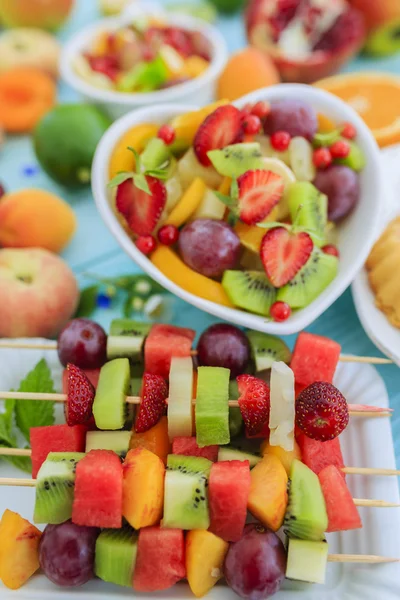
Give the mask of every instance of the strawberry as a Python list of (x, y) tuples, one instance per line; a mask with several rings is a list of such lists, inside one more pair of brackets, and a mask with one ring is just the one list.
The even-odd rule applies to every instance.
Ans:
[(84, 372), (79, 368), (72, 364), (67, 364), (67, 402), (65, 406), (65, 413), (67, 424), (71, 426), (84, 424), (88, 422), (92, 416), (92, 410), (95, 394), (95, 389)]
[(347, 401), (338, 389), (330, 383), (319, 382), (315, 382), (302, 391), (297, 398), (295, 407), (296, 411), (296, 424), (303, 432), (307, 437), (320, 441), (325, 441), (334, 439), (345, 429), (349, 421), (349, 414)]
[(118, 75), (119, 69), (118, 59), (112, 55), (98, 56), (86, 55), (86, 57), (92, 70), (103, 74), (113, 81), (115, 81)]
[(238, 388), (240, 396), (238, 402), (239, 406), (246, 428), (246, 435), (253, 436), (260, 433), (266, 425), (268, 427), (270, 407), (270, 390), (268, 385), (262, 380), (250, 375), (244, 374), (237, 377)]
[(164, 414), (167, 406), (166, 400), (168, 395), (168, 388), (166, 382), (161, 376), (145, 373), (143, 377), (141, 393), (140, 392), (141, 401), (135, 423), (135, 429), (136, 433), (142, 433), (148, 430), (152, 427), (157, 424), (160, 419)]
[(237, 108), (229, 104), (218, 108), (206, 118), (199, 128), (195, 136), (193, 144), (195, 153), (200, 163), (205, 166), (210, 166), (211, 162), (207, 155), (208, 152), (215, 149), (221, 149), (228, 145), (234, 143), (241, 131), (241, 113)]
[(308, 260), (313, 250), (313, 242), (308, 233), (304, 232), (294, 233), (283, 227), (276, 227), (266, 232), (261, 244), (260, 255), (265, 271), (271, 282), (276, 287), (281, 287), (288, 283)]
[(270, 171), (264, 170), (250, 170), (241, 175), (237, 180), (239, 191), (238, 203), (239, 207), (239, 215), (241, 220), (248, 225), (252, 225), (265, 219), (282, 197), (284, 189), (284, 182), (282, 177)]
[(116, 205), (118, 212), (124, 216), (131, 230), (138, 235), (146, 235), (151, 234), (156, 226), (165, 206), (167, 195), (165, 186), (161, 180), (151, 176), (146, 176), (146, 180), (151, 193), (149, 194), (135, 186), (134, 179), (130, 178), (118, 185), (116, 197)]

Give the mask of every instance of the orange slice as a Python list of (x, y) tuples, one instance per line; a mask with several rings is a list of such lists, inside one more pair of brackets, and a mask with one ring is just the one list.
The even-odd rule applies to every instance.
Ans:
[(380, 147), (398, 143), (400, 139), (400, 77), (388, 74), (370, 72), (372, 73), (353, 73), (334, 76), (318, 81), (314, 85), (334, 94), (342, 99), (355, 109), (360, 115), (371, 130)]

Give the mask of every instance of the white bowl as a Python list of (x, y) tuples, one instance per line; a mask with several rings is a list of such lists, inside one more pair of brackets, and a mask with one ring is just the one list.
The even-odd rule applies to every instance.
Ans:
[(172, 282), (157, 269), (146, 256), (141, 253), (121, 226), (110, 205), (110, 197), (107, 187), (108, 163), (114, 147), (121, 136), (131, 127), (142, 122), (162, 123), (193, 108), (186, 105), (167, 105), (141, 109), (126, 115), (112, 125), (100, 141), (94, 159), (92, 171), (92, 189), (99, 212), (109, 229), (125, 252), (149, 275), (170, 291), (194, 306), (227, 321), (256, 330), (282, 335), (293, 334), (307, 327), (329, 307), (347, 288), (363, 265), (368, 255), (375, 237), (375, 229), (379, 219), (382, 185), (381, 165), (378, 147), (371, 133), (365, 124), (352, 108), (336, 97), (322, 90), (305, 85), (293, 84), (282, 84), (255, 91), (234, 103), (239, 107), (261, 100), (275, 101), (285, 98), (301, 99), (313, 105), (317, 111), (326, 114), (338, 122), (350, 121), (356, 128), (358, 135), (357, 140), (366, 156), (367, 164), (361, 175), (361, 198), (355, 210), (339, 227), (338, 246), (341, 258), (337, 277), (310, 305), (293, 313), (287, 321), (282, 323), (268, 321), (263, 317), (237, 309), (228, 308), (193, 295)]
[[(87, 101), (98, 105), (108, 112), (112, 118), (117, 118), (136, 108), (167, 102), (191, 102), (197, 104), (206, 104), (212, 101), (215, 95), (216, 82), (226, 62), (228, 55), (226, 44), (224, 39), (216, 28), (202, 21), (186, 15), (167, 14), (160, 6), (146, 5), (132, 5), (124, 12), (122, 16), (103, 19), (85, 28), (75, 35), (64, 45), (60, 60), (60, 71), (62, 79)], [(112, 31), (132, 22), (134, 18), (149, 14), (161, 17), (170, 24), (190, 30), (200, 31), (207, 39), (210, 45), (212, 59), (209, 68), (200, 76), (187, 82), (169, 88), (148, 93), (125, 93), (97, 88), (86, 81), (76, 73), (73, 67), (74, 59), (87, 49), (92, 41), (100, 33), (104, 31)]]

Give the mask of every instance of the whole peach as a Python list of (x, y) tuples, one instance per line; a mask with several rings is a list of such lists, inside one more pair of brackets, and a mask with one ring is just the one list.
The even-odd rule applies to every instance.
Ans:
[(5, 27), (34, 27), (51, 30), (56, 30), (62, 25), (69, 15), (73, 7), (75, 0), (0, 0), (0, 20)]
[(34, 247), (43, 248), (53, 252), (60, 252), (72, 238), (76, 228), (76, 217), (71, 207), (63, 200), (57, 196), (46, 191), (35, 189), (26, 189), (6, 194), (0, 199), (0, 246), (11, 248), (19, 248)]
[(0, 337), (54, 337), (59, 332), (75, 312), (79, 299), (79, 292), (76, 280), (72, 272), (68, 266), (62, 259), (46, 250), (35, 248), (31, 249), (0, 249)]

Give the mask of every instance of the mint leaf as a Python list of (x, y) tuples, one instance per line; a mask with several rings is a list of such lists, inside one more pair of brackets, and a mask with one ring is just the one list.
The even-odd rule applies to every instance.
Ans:
[[(54, 403), (47, 401), (35, 401), (19, 400), (15, 405), (15, 417), (17, 426), (28, 442), (30, 438), (29, 433), (31, 427), (54, 425)], [(55, 393), (54, 386), (50, 370), (46, 361), (42, 359), (37, 364), (33, 370), (21, 381), (18, 391), (23, 392)]]
[(270, 229), (280, 227), (287, 229), (289, 231), (291, 230), (291, 226), (285, 223), (281, 222), (276, 222), (272, 221), (270, 222), (262, 222), (256, 223), (256, 226), (262, 228), (266, 229)]
[(232, 209), (237, 207), (237, 201), (229, 196), (227, 196), (217, 191), (212, 192), (214, 193), (221, 202), (227, 206)]
[(119, 186), (122, 183), (131, 178), (133, 178), (134, 174), (133, 172), (120, 172), (109, 181), (107, 185), (108, 188), (111, 188)]
[(99, 285), (92, 285), (82, 290), (80, 296), (79, 304), (77, 310), (75, 314), (75, 318), (82, 317), (90, 317), (95, 310), (97, 306), (97, 299), (99, 291)]
[(164, 181), (168, 179), (169, 177), (169, 170), (160, 168), (156, 169), (154, 169), (146, 170), (145, 174)]
[(150, 195), (151, 195), (151, 191), (147, 182), (146, 178), (144, 174), (135, 174), (133, 178), (135, 186), (139, 189)]

